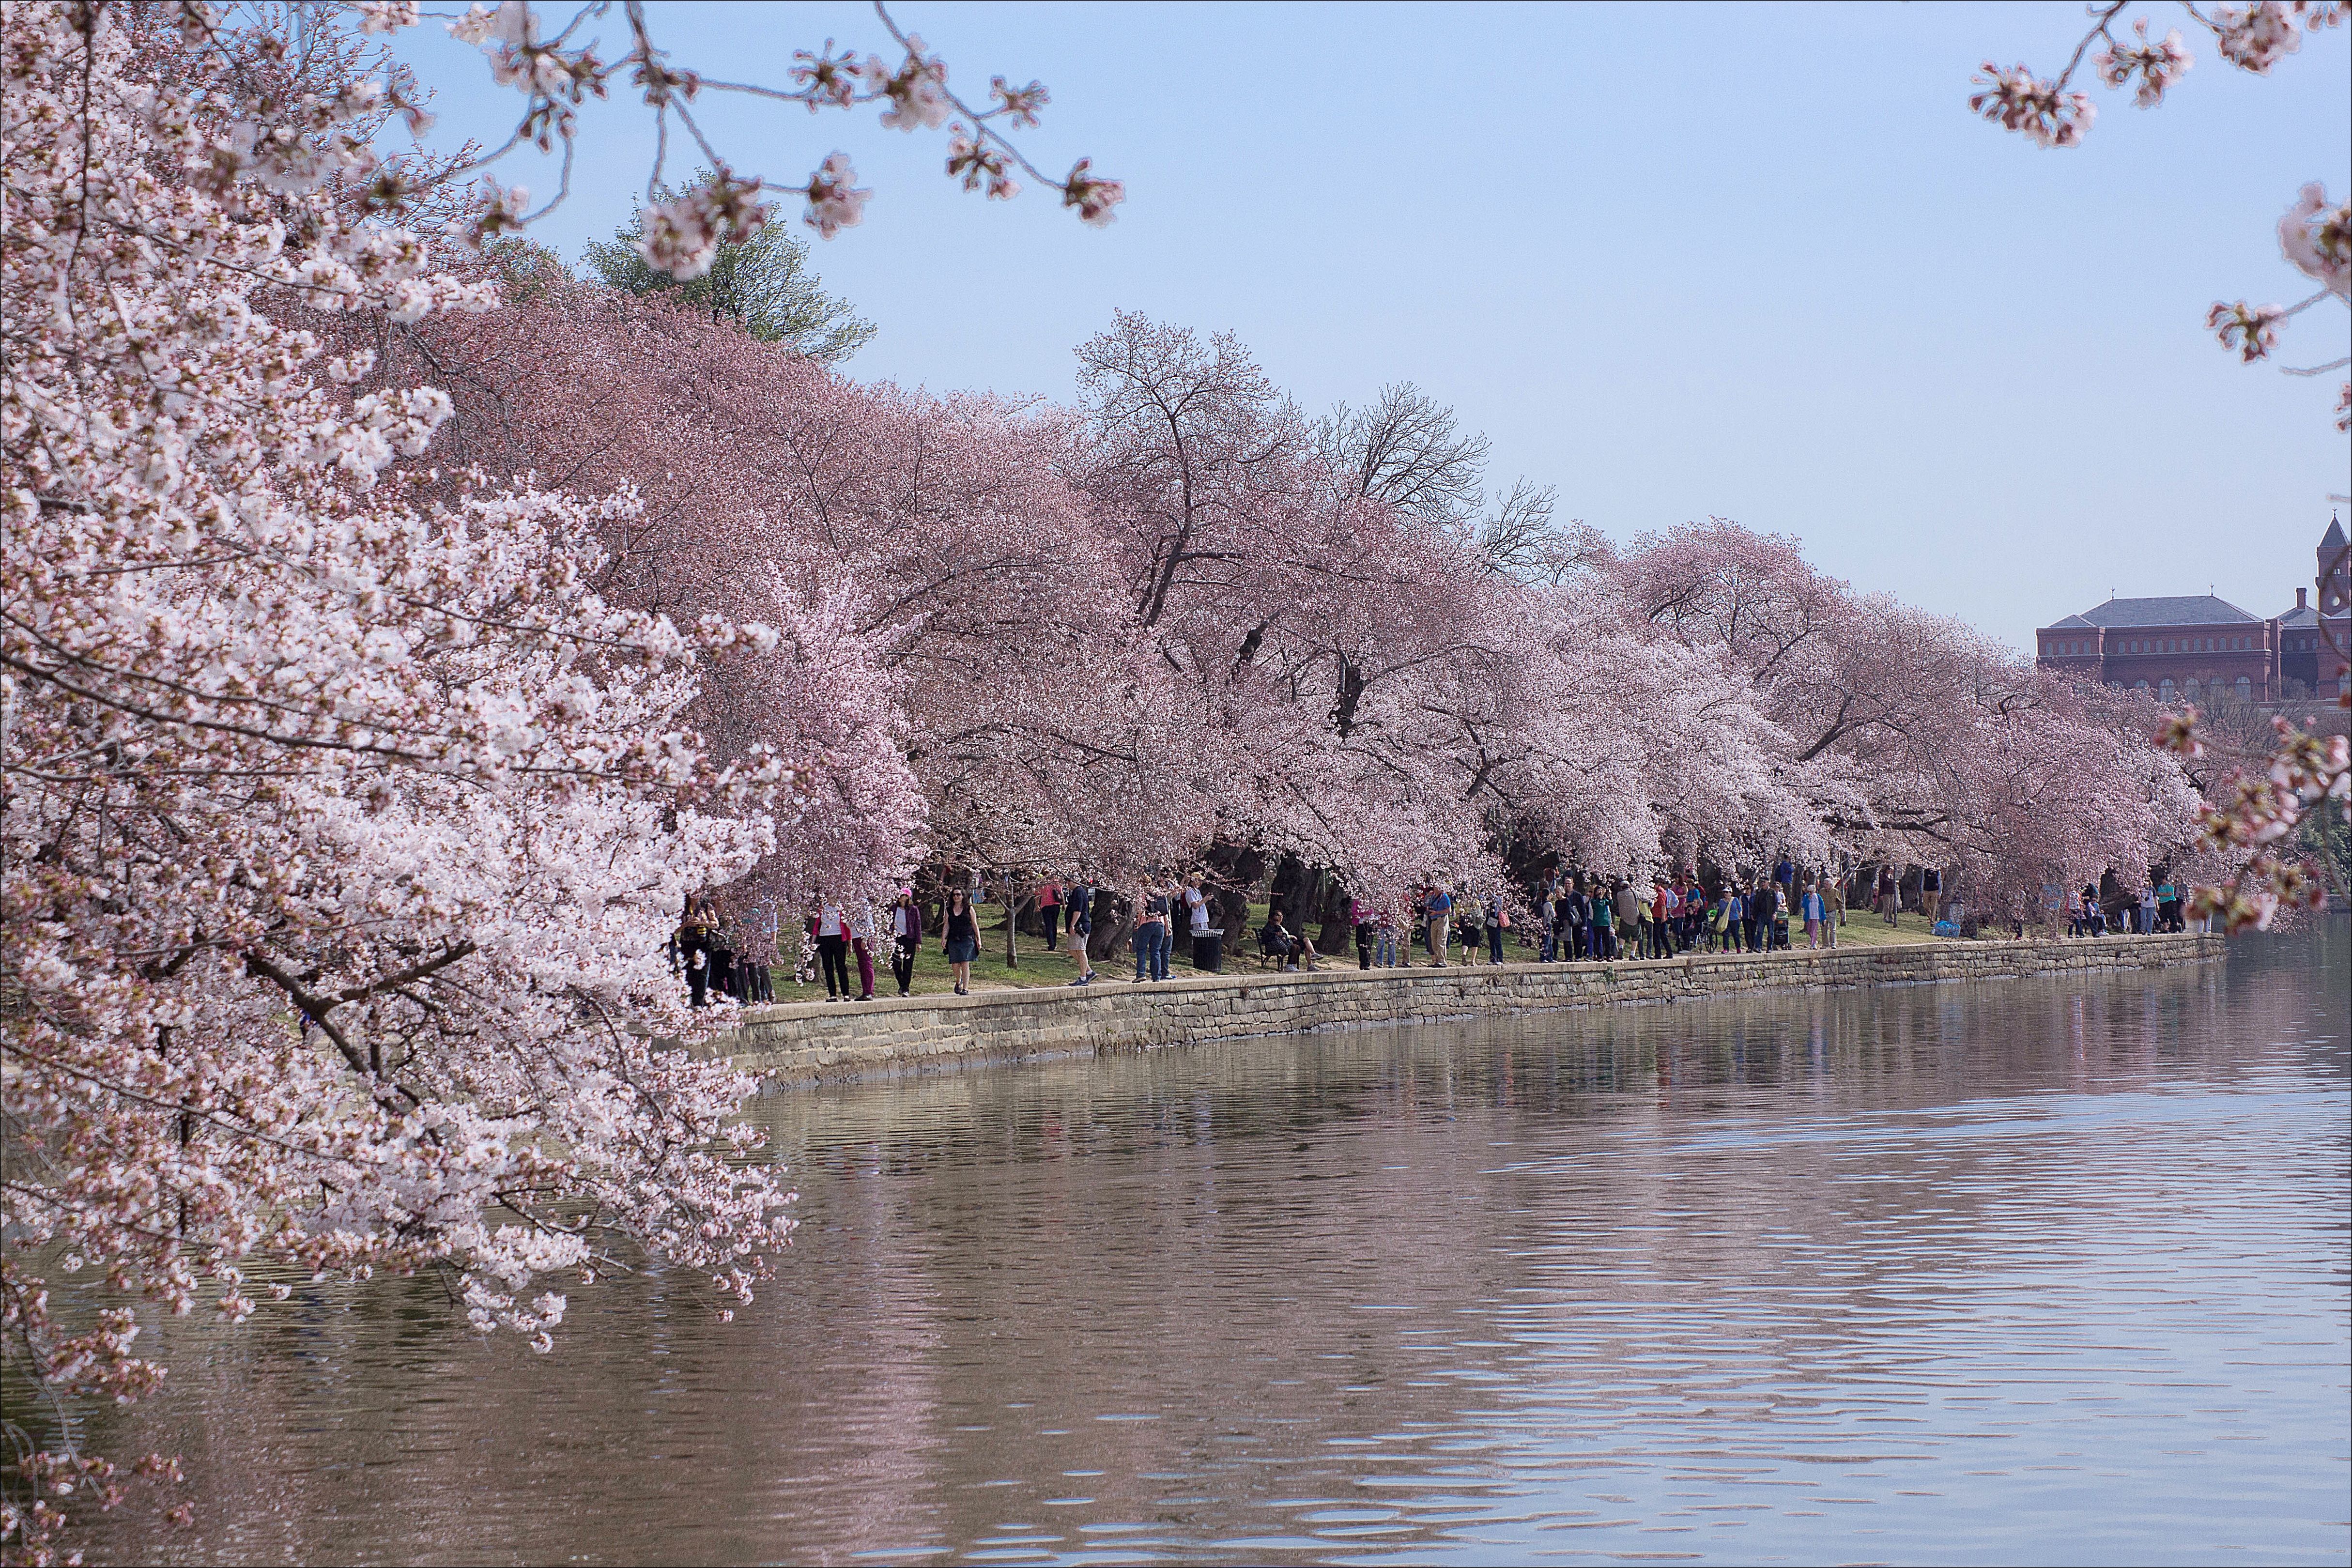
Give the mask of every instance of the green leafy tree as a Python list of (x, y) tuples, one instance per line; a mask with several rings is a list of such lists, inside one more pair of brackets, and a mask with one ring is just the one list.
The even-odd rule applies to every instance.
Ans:
[(572, 273), (556, 252), (534, 241), (520, 237), (501, 237), (483, 246), (483, 253), (498, 268), (504, 295), (509, 303), (526, 303), (543, 297), (559, 285), (572, 280)]
[[(770, 223), (750, 240), (721, 245), (707, 273), (682, 282), (655, 268), (637, 248), (643, 237), (643, 206), (610, 241), (589, 241), (584, 248), (584, 266), (609, 287), (641, 295), (668, 292), (715, 320), (732, 318), (759, 341), (778, 343), (804, 357), (830, 364), (846, 358), (876, 334), (876, 325), (858, 317), (847, 301), (826, 295), (808, 262), (808, 246), (779, 223)], [(674, 194), (665, 187), (656, 195), (668, 201)]]

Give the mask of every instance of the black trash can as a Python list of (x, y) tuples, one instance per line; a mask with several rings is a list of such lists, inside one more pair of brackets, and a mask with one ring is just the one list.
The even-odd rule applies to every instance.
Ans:
[(1221, 929), (1214, 929), (1193, 934), (1193, 966), (1198, 971), (1213, 973), (1222, 972), (1223, 932)]

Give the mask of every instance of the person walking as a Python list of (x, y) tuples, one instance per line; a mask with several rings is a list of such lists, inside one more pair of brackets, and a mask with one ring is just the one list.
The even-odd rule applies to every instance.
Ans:
[(1839, 946), (1839, 931), (1846, 914), (1846, 899), (1843, 877), (1832, 875), (1824, 879), (1823, 895), (1824, 902), (1826, 947), (1833, 951)]
[(1185, 878), (1182, 895), (1189, 935), (1192, 945), (1192, 963), (1196, 969), (1207, 971), (1215, 967), (1210, 964), (1207, 945), (1211, 929), (1211, 903), (1203, 887), (1204, 874), (1196, 869)]
[(943, 920), (943, 952), (951, 968), (955, 995), (970, 994), (971, 965), (979, 957), (980, 944), (977, 924), (967, 892), (961, 887), (950, 889)]
[(1139, 907), (1139, 912), (1132, 942), (1136, 960), (1135, 983), (1166, 981), (1168, 955), (1171, 942), (1171, 902), (1169, 891), (1148, 876), (1141, 886)]
[(1360, 971), (1369, 971), (1372, 966), (1373, 929), (1370, 910), (1360, 900), (1351, 897), (1349, 901), (1348, 915), (1360, 963)]
[(1899, 884), (1892, 866), (1882, 865), (1878, 869), (1876, 904), (1885, 924), (1890, 928), (1897, 925), (1900, 905)]
[[(1644, 917), (1644, 901), (1640, 892), (1626, 879), (1619, 879), (1614, 895), (1615, 917), (1614, 927), (1621, 942), (1633, 941), (1638, 944), (1641, 924)], [(1629, 956), (1637, 960), (1643, 956), (1637, 945)]]
[(1430, 948), (1435, 957), (1433, 966), (1446, 966), (1450, 923), (1454, 903), (1452, 897), (1441, 887), (1432, 887), (1424, 907), (1428, 921)]
[(1384, 906), (1377, 915), (1374, 947), (1373, 968), (1391, 969), (1398, 966), (1399, 948), (1396, 917), (1392, 910)]
[(709, 929), (708, 938), (709, 955), (709, 983), (712, 993), (740, 1001), (740, 987), (735, 973), (734, 937), (722, 912), (713, 904), (709, 909)]
[(892, 941), (891, 969), (899, 997), (910, 994), (916, 957), (923, 934), (921, 911), (910, 887), (900, 887), (890, 910), (890, 932)]
[(839, 903), (826, 900), (821, 890), (817, 891), (815, 907), (807, 917), (807, 928), (815, 940), (826, 986), (828, 1002), (843, 1001), (850, 995), (847, 963), (850, 931), (846, 913)]
[(1812, 878), (1808, 876), (1804, 881), (1800, 908), (1809, 950), (1819, 950), (1822, 945), (1822, 933), (1825, 917), (1825, 907), (1819, 889)]
[(1050, 878), (1038, 889), (1037, 899), (1039, 916), (1046, 951), (1056, 951), (1058, 922), (1062, 894), (1058, 881)]
[(1066, 894), (1066, 914), (1069, 952), (1079, 967), (1081, 973), (1068, 984), (1073, 986), (1086, 986), (1095, 983), (1096, 977), (1088, 949), (1092, 927), (1091, 914), (1094, 900), (1094, 887), (1081, 879), (1074, 879)]
[(1614, 905), (1608, 886), (1597, 878), (1590, 903), (1591, 956), (1597, 961), (1609, 962), (1616, 958)]
[(699, 1008), (709, 1005), (710, 934), (717, 920), (709, 901), (690, 897), (676, 940), (689, 987), (689, 1005)]
[(875, 962), (874, 951), (878, 940), (877, 918), (869, 900), (860, 899), (850, 915), (851, 943), (857, 963), (861, 992), (856, 999), (861, 1002), (871, 1002), (874, 998)]

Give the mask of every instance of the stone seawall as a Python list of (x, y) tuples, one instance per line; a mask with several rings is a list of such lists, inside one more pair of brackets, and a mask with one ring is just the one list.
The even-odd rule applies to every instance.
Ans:
[(1946, 942), (1748, 956), (1696, 954), (1666, 961), (1375, 970), (1332, 968), (1310, 973), (1229, 973), (1135, 986), (1106, 964), (1097, 985), (886, 999), (866, 1004), (801, 1003), (749, 1009), (740, 1028), (697, 1047), (701, 1055), (724, 1056), (771, 1083), (800, 1083), (985, 1062), (1010, 1062), (1336, 1028), (1684, 1000), (1761, 992), (2000, 979), (2203, 963), (2224, 957), (2224, 937), (2189, 934), (2047, 942)]

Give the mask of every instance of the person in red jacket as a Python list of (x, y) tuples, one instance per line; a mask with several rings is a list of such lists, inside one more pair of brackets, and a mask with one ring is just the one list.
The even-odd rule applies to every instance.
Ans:
[(1037, 899), (1039, 914), (1047, 952), (1056, 951), (1057, 943), (1057, 926), (1061, 911), (1062, 891), (1057, 882), (1050, 879), (1038, 889)]

